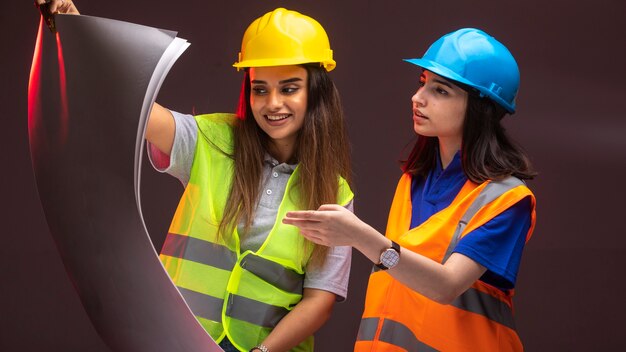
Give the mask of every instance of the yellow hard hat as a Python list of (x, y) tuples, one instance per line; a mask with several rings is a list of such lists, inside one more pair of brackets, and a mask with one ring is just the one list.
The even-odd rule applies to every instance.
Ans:
[(239, 68), (291, 65), (309, 63), (320, 63), (328, 72), (335, 68), (336, 63), (333, 59), (328, 37), (322, 26), (315, 19), (299, 13), (282, 8), (278, 8), (273, 11), (267, 13), (250, 24), (244, 34), (238, 60), (233, 66)]

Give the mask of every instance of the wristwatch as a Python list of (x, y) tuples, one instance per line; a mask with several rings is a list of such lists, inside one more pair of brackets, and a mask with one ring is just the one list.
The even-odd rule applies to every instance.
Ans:
[(379, 263), (375, 264), (375, 266), (382, 270), (386, 270), (395, 267), (398, 263), (400, 259), (400, 247), (398, 243), (392, 241), (391, 247), (386, 249), (382, 252), (380, 256)]

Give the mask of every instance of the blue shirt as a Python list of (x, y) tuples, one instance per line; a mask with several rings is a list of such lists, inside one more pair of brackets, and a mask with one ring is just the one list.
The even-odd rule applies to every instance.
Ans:
[[(486, 273), (479, 279), (489, 284), (502, 289), (509, 289), (514, 288), (525, 240), (531, 223), (531, 200), (527, 196), (482, 226), (465, 235), (458, 243), (454, 251), (470, 258), (487, 268)], [(457, 152), (450, 164), (444, 170), (438, 157), (436, 167), (425, 177), (414, 177), (412, 183), (412, 209), (411, 228), (417, 227), (434, 214), (444, 209), (450, 205), (468, 179), (463, 171), (459, 152)]]

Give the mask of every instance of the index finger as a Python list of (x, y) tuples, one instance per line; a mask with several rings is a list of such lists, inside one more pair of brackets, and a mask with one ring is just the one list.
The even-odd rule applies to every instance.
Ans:
[(287, 212), (285, 216), (286, 218), (299, 219), (314, 220), (318, 220), (318, 216), (317, 215), (318, 211), (312, 210), (304, 210), (300, 211), (291, 211)]

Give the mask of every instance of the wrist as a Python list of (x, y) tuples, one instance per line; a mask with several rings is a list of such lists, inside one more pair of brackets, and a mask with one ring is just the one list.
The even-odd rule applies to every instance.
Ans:
[(365, 225), (355, 228), (354, 235), (355, 233), (354, 239), (350, 238), (350, 243), (347, 244), (358, 250), (367, 256), (367, 252), (368, 253), (371, 247), (375, 246), (375, 244), (380, 237), (385, 237), (381, 234), (375, 229), (367, 224), (363, 224)]
[(269, 350), (265, 345), (261, 344), (250, 349), (249, 352), (270, 352)]
[(379, 261), (374, 265), (379, 269), (383, 270), (387, 270), (395, 267), (399, 263), (400, 259), (401, 248), (398, 243), (390, 239), (391, 245), (380, 252)]
[(354, 247), (366, 256), (370, 260), (375, 264), (379, 262), (379, 258), (382, 250), (390, 247), (391, 241), (381, 233), (374, 229), (375, 228), (370, 227), (362, 232), (362, 236), (360, 242), (356, 243)]

